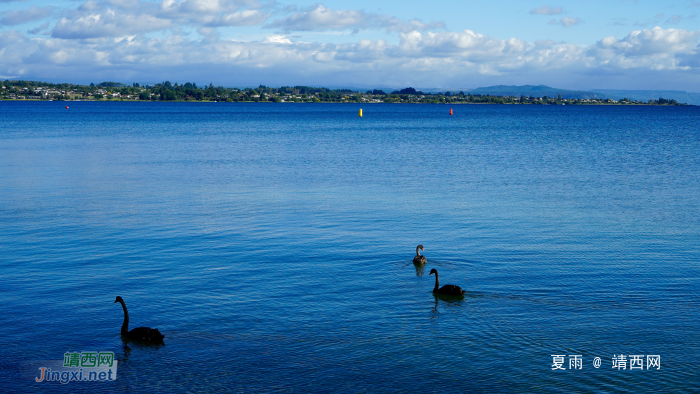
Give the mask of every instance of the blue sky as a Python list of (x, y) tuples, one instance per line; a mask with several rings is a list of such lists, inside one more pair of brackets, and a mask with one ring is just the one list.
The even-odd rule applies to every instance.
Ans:
[(86, 1), (0, 0), (0, 78), (18, 78), (85, 83), (106, 81), (153, 83), (165, 80), (229, 86), (284, 85), (404, 87), (462, 89), (501, 84), (511, 85), (540, 84), (572, 89), (672, 89), (700, 92), (700, 0), (516, 1), (353, 1), (333, 0), (318, 2), (259, 0), (94, 0)]

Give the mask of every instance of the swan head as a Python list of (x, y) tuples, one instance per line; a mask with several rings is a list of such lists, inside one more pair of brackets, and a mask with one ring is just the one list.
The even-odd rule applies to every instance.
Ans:
[(438, 274), (437, 270), (433, 268), (430, 272), (429, 275), (432, 275), (433, 273), (437, 275)]
[(115, 303), (120, 302), (124, 302), (121, 296), (117, 296), (114, 302)]
[(424, 249), (423, 245), (419, 245), (418, 244), (417, 249), (421, 249), (419, 250), (424, 251)]

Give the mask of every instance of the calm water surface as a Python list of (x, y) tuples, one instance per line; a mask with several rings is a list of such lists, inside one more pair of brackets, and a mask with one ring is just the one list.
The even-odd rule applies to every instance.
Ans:
[[(198, 103), (89, 103), (35, 102), (0, 102), (0, 383), (3, 392), (420, 392), (445, 391), (506, 392), (693, 391), (700, 385), (697, 361), (700, 351), (700, 107), (455, 106), (454, 117), (441, 105), (364, 105), (364, 118), (356, 116), (360, 106)], [(119, 362), (116, 382), (35, 383), (22, 366), (38, 360), (62, 360), (64, 352), (113, 351)], [(121, 294), (129, 308), (132, 326), (158, 327), (166, 336), (163, 347), (124, 343), (119, 334), (124, 313), (114, 299)], [(661, 355), (661, 370), (613, 370), (613, 355)], [(442, 284), (458, 284), (468, 292), (462, 301), (434, 298), (432, 268), (438, 268)], [(411, 262), (417, 244), (423, 244), (428, 261), (424, 272)], [(582, 355), (582, 370), (568, 369), (569, 355)], [(553, 355), (566, 355), (565, 370), (552, 370)], [(593, 368), (594, 356), (603, 359), (600, 369)]]

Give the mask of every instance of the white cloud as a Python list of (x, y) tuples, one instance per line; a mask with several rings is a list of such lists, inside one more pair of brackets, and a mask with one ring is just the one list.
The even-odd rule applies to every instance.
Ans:
[(0, 25), (8, 26), (12, 26), (42, 19), (50, 16), (55, 12), (55, 8), (51, 6), (41, 7), (32, 6), (28, 9), (10, 11), (2, 13), (3, 16), (0, 20)]
[(102, 13), (94, 13), (74, 19), (63, 18), (58, 21), (53, 32), (52, 36), (56, 38), (71, 39), (79, 39), (109, 37), (122, 37), (126, 35), (140, 34), (151, 31), (167, 29), (174, 26), (170, 21), (145, 14), (136, 15), (123, 13), (119, 10), (108, 10)]
[[(682, 85), (700, 82), (699, 31), (657, 28), (634, 31), (622, 38), (606, 37), (589, 46), (575, 45), (549, 40), (530, 42), (518, 38), (500, 39), (469, 30), (453, 32), (437, 30), (445, 27), (440, 23), (424, 23), (417, 20), (406, 21), (388, 16), (353, 10), (335, 10), (318, 5), (302, 10), (262, 4), (257, 0), (192, 0), (151, 2), (140, 0), (89, 0), (70, 10), (53, 11), (62, 17), (57, 21), (51, 37), (30, 39), (17, 30), (0, 31), (0, 69), (5, 75), (30, 76), (47, 76), (78, 82), (85, 78), (141, 81), (182, 78), (192, 80), (204, 75), (223, 84), (247, 83), (251, 80), (268, 84), (330, 84), (363, 82), (401, 85), (406, 82), (428, 86), (439, 86), (448, 81), (473, 85), (487, 80), (502, 83), (532, 83), (536, 81), (587, 81), (612, 75), (639, 80), (652, 80), (641, 75), (664, 75)], [(296, 41), (300, 38), (289, 35), (285, 31), (337, 31), (381, 28), (399, 40), (365, 39), (343, 44)], [(261, 25), (275, 12), (292, 12), (287, 16), (264, 26), (282, 30), (251, 41), (221, 39), (222, 26)], [(563, 17), (553, 23), (566, 27), (582, 23), (580, 18)], [(51, 24), (38, 24), (27, 27), (29, 35), (45, 31)], [(163, 31), (155, 37), (144, 33)]]
[(200, 27), (197, 31), (203, 38), (202, 37), (202, 42), (206, 43), (215, 42), (219, 40), (219, 33), (217, 29), (216, 28), (206, 27)]
[(28, 30), (27, 32), (30, 34), (37, 34), (46, 29), (49, 27), (49, 23), (47, 22), (33, 29)]
[(425, 31), (430, 29), (441, 30), (447, 28), (443, 22), (432, 22), (427, 24), (415, 19), (406, 22), (398, 19), (385, 16), (380, 16), (379, 26), (380, 26), (388, 31), (400, 32), (421, 31)]
[(65, 12), (66, 16), (57, 22), (52, 37), (70, 39), (79, 39), (109, 37), (120, 37), (178, 28), (187, 25), (197, 28), (209, 28), (231, 26), (261, 25), (269, 18), (269, 14), (259, 10), (260, 5), (254, 0), (233, 1), (229, 0), (183, 0), (178, 2), (167, 0), (157, 3), (139, 0), (89, 0), (70, 12)]
[(91, 74), (112, 74), (113, 78), (129, 80), (135, 76), (186, 75), (196, 69), (198, 75), (218, 74), (220, 78), (230, 78), (229, 70), (235, 69), (236, 78), (255, 76), (263, 81), (268, 69), (272, 78), (312, 79), (335, 78), (339, 75), (359, 75), (371, 68), (371, 81), (411, 79), (433, 84), (467, 75), (475, 76), (508, 78), (514, 75), (544, 73), (549, 74), (583, 75), (593, 72), (608, 73), (617, 70), (637, 70), (645, 72), (693, 67), (700, 74), (696, 59), (699, 32), (660, 28), (633, 32), (621, 39), (606, 37), (590, 47), (543, 41), (532, 43), (517, 39), (497, 39), (470, 31), (456, 32), (399, 33), (399, 43), (391, 44), (384, 40), (361, 40), (356, 43), (339, 45), (292, 41), (287, 35), (271, 35), (260, 41), (243, 41), (221, 40), (216, 29), (203, 27), (198, 30), (202, 38), (194, 41), (174, 34), (162, 39), (141, 37), (95, 38), (87, 46), (79, 40), (53, 39), (28, 39), (16, 30), (0, 33), (0, 65), (7, 74), (39, 74), (45, 70), (66, 70), (67, 64), (78, 74), (92, 69)]
[(583, 22), (584, 21), (577, 17), (575, 18), (568, 17), (564, 17), (559, 20), (553, 19), (552, 18), (549, 22), (550, 25), (561, 25), (566, 28), (577, 25), (583, 23)]
[(272, 28), (287, 31), (316, 31), (339, 30), (351, 30), (355, 32), (365, 29), (384, 29), (388, 31), (398, 31), (407, 32), (415, 30), (440, 29), (446, 27), (440, 21), (427, 24), (415, 19), (407, 22), (385, 15), (381, 15), (352, 10), (335, 10), (317, 4), (304, 11), (297, 12), (287, 17), (276, 20), (264, 26), (264, 28)]
[(667, 21), (666, 19), (666, 23), (673, 24), (678, 24), (683, 18), (682, 16), (678, 15), (672, 15)]
[(548, 15), (557, 15), (562, 13), (563, 11), (562, 7), (554, 7), (546, 6), (546, 5), (530, 11), (531, 14)]
[(279, 19), (265, 26), (267, 27), (281, 29), (288, 31), (334, 30), (340, 30), (352, 28), (366, 28), (370, 23), (370, 16), (361, 11), (349, 10), (341, 10), (335, 11), (317, 3), (311, 10), (296, 13), (286, 18)]
[(163, 18), (212, 27), (227, 26), (250, 26), (259, 25), (265, 22), (271, 15), (260, 10), (263, 6), (255, 1), (237, 0), (183, 0), (179, 2), (172, 0), (165, 0), (160, 3), (158, 16)]
[(425, 34), (416, 31), (409, 33), (399, 33), (400, 41), (398, 46), (390, 52), (394, 56), (425, 57), (433, 57), (437, 58), (456, 57), (472, 62), (480, 62), (496, 60), (506, 57), (510, 54), (523, 51), (527, 45), (524, 41), (516, 39), (501, 40), (478, 34), (470, 30), (466, 30), (462, 32), (451, 32), (437, 33), (429, 32)]
[(284, 35), (271, 35), (273, 36), (268, 36), (262, 41), (265, 43), (269, 43), (288, 44), (292, 44), (292, 41)]
[(94, 11), (102, 7), (101, 6), (101, 5), (95, 1), (94, 0), (90, 0), (82, 4), (78, 7), (78, 10), (85, 11)]
[(22, 44), (29, 40), (24, 35), (16, 30), (9, 30), (11, 31), (0, 32), (0, 50), (4, 49), (11, 46), (15, 46), (12, 44)]
[(199, 21), (205, 25), (210, 26), (253, 26), (260, 25), (266, 21), (270, 15), (256, 10), (245, 10), (243, 11), (224, 14), (210, 17), (200, 18)]
[(700, 36), (700, 31), (689, 31), (681, 29), (663, 29), (659, 27), (634, 31), (621, 40), (611, 36), (599, 40), (591, 51), (593, 56), (605, 59), (617, 59), (638, 58), (637, 62), (647, 60), (656, 60), (660, 57), (671, 61), (674, 55), (697, 53), (698, 49), (697, 41)]

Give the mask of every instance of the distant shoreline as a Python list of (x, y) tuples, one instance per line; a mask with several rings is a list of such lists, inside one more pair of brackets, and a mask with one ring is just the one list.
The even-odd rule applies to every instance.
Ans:
[(261, 85), (257, 88), (247, 88), (243, 89), (218, 87), (211, 85), (199, 87), (194, 83), (173, 84), (168, 81), (154, 85), (142, 86), (135, 82), (131, 86), (115, 82), (103, 82), (97, 85), (56, 84), (34, 81), (19, 81), (8, 80), (0, 82), (0, 100), (71, 101), (120, 101), (209, 102), (265, 102), (284, 103), (288, 102), (315, 103), (347, 103), (366, 104), (389, 103), (424, 104), (525, 104), (548, 105), (689, 105), (673, 99), (662, 98), (631, 99), (627, 97), (612, 98), (596, 95), (571, 96), (564, 90), (548, 90), (525, 92), (519, 95), (493, 92), (449, 91), (434, 93), (425, 93), (410, 87), (389, 92), (376, 89), (364, 92), (347, 89), (332, 89), (320, 87), (296, 86), (269, 87)]
[(344, 102), (323, 102), (301, 101), (297, 102), (291, 101), (280, 102), (262, 101), (228, 101), (186, 100), (170, 100), (166, 101), (156, 100), (57, 100), (27, 99), (4, 99), (0, 98), (0, 102), (59, 102), (63, 103), (80, 102), (103, 103), (197, 103), (205, 104), (208, 103), (214, 103), (233, 104), (238, 103), (261, 104), (344, 104), (364, 105), (391, 104), (420, 105), (522, 105), (545, 106), (648, 106), (697, 106), (692, 104), (679, 103), (671, 104), (645, 103), (611, 102), (569, 102), (565, 101), (562, 103), (526, 103), (508, 102), (504, 103), (492, 102), (455, 102), (443, 103), (421, 102), (360, 102), (362, 103), (348, 101)]

